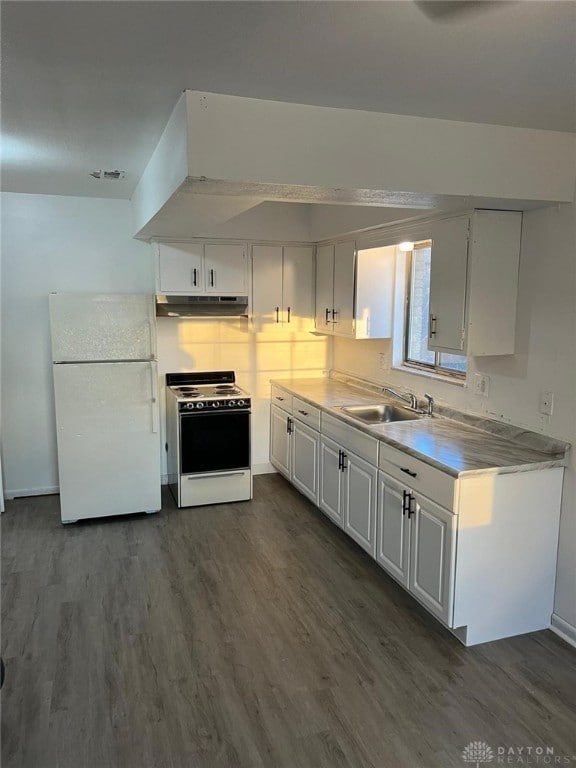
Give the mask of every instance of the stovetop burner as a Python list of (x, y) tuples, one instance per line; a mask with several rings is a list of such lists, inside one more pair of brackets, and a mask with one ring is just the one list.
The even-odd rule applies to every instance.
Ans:
[[(166, 382), (170, 390), (181, 400), (193, 400), (214, 401), (219, 400), (228, 402), (237, 397), (249, 399), (249, 395), (236, 385), (234, 372), (224, 372), (206, 373), (166, 374)], [(241, 402), (246, 403), (246, 399)]]

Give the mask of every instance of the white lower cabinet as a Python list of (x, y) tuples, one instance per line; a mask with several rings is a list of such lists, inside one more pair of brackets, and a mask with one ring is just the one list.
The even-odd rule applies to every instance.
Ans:
[(339, 445), (328, 438), (321, 436), (320, 443), (320, 488), (319, 507), (337, 524), (343, 528), (343, 480), (341, 466), (342, 451)]
[(270, 460), (274, 467), (290, 480), (290, 417), (288, 413), (273, 404), (271, 408), (270, 431)]
[(322, 436), (320, 440), (320, 507), (361, 546), (371, 554), (375, 556), (376, 489), (378, 469), (329, 438)]
[(489, 471), (455, 476), (383, 442), (300, 399), (291, 392), (274, 385), (272, 392), (270, 462), (366, 551), (466, 646), (549, 628), (553, 609), (557, 548), (563, 474), (563, 467), (504, 473)]
[(293, 419), (291, 429), (291, 481), (301, 492), (317, 504), (319, 499), (319, 455), (320, 437), (318, 432), (297, 419)]
[(452, 626), (453, 602), (455, 526), (456, 515), (418, 493), (417, 494), (380, 470), (378, 481), (378, 513), (376, 558), (383, 568), (411, 592), (432, 613), (448, 625)]
[(452, 627), (453, 604), (455, 531), (457, 518), (454, 514), (422, 496), (412, 494), (411, 502), (413, 510), (410, 519), (411, 528), (410, 539), (409, 589), (429, 610), (446, 624)]
[(270, 460), (273, 466), (284, 475), (305, 495), (318, 506), (319, 500), (319, 451), (320, 439), (318, 431), (305, 424), (277, 406), (271, 405), (270, 432)]

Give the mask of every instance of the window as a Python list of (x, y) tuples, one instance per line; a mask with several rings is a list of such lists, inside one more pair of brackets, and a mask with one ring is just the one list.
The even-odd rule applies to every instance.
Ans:
[(428, 348), (428, 332), (431, 252), (431, 241), (422, 241), (414, 244), (411, 258), (408, 262), (408, 274), (406, 323), (404, 364), (410, 365), (424, 369), (457, 376), (464, 376), (467, 369), (467, 360), (465, 356), (431, 351)]

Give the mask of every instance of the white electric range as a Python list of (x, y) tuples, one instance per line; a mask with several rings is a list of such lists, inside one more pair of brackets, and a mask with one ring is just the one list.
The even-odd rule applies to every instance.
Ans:
[(179, 507), (188, 507), (252, 499), (251, 446), (251, 398), (236, 384), (234, 371), (217, 371), (213, 372), (166, 373), (166, 411), (167, 439), (166, 444), (169, 486)]

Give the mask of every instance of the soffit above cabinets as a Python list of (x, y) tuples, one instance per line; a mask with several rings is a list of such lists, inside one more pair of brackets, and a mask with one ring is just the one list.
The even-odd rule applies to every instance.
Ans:
[(157, 231), (159, 214), (164, 228), (176, 211), (189, 207), (193, 221), (193, 208), (204, 196), (227, 201), (226, 206), (243, 208), (242, 213), (267, 201), (409, 209), (414, 217), (423, 211), (443, 211), (477, 207), (487, 200), (488, 207), (518, 209), (574, 200), (576, 134), (321, 107), (190, 91), (181, 96), (132, 198), (134, 236), (142, 238), (171, 234)]

